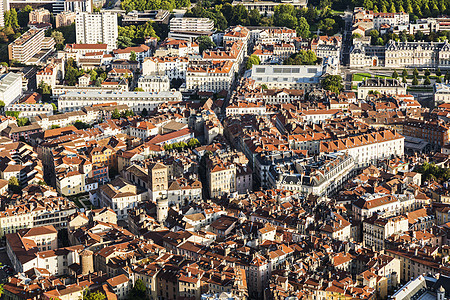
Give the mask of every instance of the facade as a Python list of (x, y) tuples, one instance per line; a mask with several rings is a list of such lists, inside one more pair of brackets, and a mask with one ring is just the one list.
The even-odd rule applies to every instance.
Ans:
[(323, 155), (318, 158), (300, 159), (272, 165), (269, 171), (268, 181), (270, 186), (276, 189), (280, 189), (299, 192), (306, 195), (311, 194), (321, 196), (329, 195), (337, 191), (350, 177), (355, 166), (354, 160), (350, 155), (342, 153), (332, 153), (334, 154)]
[(233, 83), (235, 74), (233, 67), (234, 63), (230, 61), (219, 61), (217, 62), (208, 62), (191, 66), (187, 68), (186, 77), (186, 90), (197, 90), (201, 92), (212, 92), (217, 93), (224, 90), (229, 91)]
[(114, 102), (127, 105), (131, 109), (136, 112), (140, 112), (145, 108), (149, 111), (151, 111), (159, 105), (159, 104), (172, 101), (181, 101), (182, 97), (181, 93), (177, 91), (172, 92), (170, 91), (164, 91), (156, 93), (144, 92), (84, 92), (86, 93), (71, 92), (61, 95), (58, 99), (58, 107), (59, 111), (64, 112), (73, 111), (80, 107), (111, 103)]
[(374, 249), (378, 251), (382, 250), (386, 248), (385, 240), (392, 235), (398, 233), (406, 232), (409, 228), (408, 218), (404, 216), (396, 216), (388, 218), (378, 218), (376, 215), (363, 221), (363, 242), (365, 246)]
[(142, 65), (142, 75), (165, 75), (169, 77), (169, 80), (178, 79), (186, 80), (186, 72), (188, 64), (188, 57), (167, 57), (153, 57), (145, 59)]
[(407, 88), (407, 84), (402, 82), (397, 79), (369, 78), (358, 84), (358, 99), (365, 100), (368, 94), (372, 92), (376, 91), (382, 94), (389, 95), (403, 95), (407, 94), (406, 92)]
[(138, 82), (138, 88), (141, 88), (143, 91), (148, 92), (154, 92), (169, 91), (170, 89), (170, 81), (168, 77), (169, 76), (145, 75), (147, 76), (143, 76), (139, 77)]
[(155, 200), (163, 198), (166, 196), (168, 188), (168, 167), (160, 163), (151, 163), (148, 168), (148, 175), (149, 181), (148, 185), (149, 189), (149, 195), (152, 200)]
[(447, 41), (440, 43), (418, 42), (395, 42), (391, 41), (386, 45), (385, 58), (385, 67), (390, 67), (394, 68), (399, 67), (407, 67), (412, 68), (416, 67), (421, 68), (434, 68), (441, 67), (446, 68), (450, 67), (450, 45)]
[(289, 66), (257, 65), (253, 65), (251, 73), (251, 79), (255, 80), (255, 83), (260, 85), (264, 84), (270, 89), (280, 88), (295, 89), (301, 89), (310, 90), (319, 85), (322, 74), (322, 66), (306, 66), (302, 65), (296, 66)]
[(50, 23), (50, 13), (47, 9), (41, 8), (40, 9), (36, 9), (31, 11), (29, 14), (29, 23)]
[(53, 107), (51, 104), (47, 103), (34, 103), (30, 104), (26, 103), (17, 103), (9, 106), (7, 107), (8, 111), (16, 111), (20, 112), (19, 117), (24, 117), (28, 118), (33, 117), (39, 115), (44, 115), (49, 116), (53, 115)]
[(409, 24), (409, 14), (404, 12), (400, 12), (396, 13), (373, 13), (373, 20), (374, 28), (378, 30), (379, 30), (382, 25), (388, 25), (391, 27), (402, 25), (406, 25)]
[(434, 83), (433, 90), (434, 104), (437, 105), (444, 103), (450, 103), (450, 85), (443, 83)]
[(15, 103), (23, 94), (22, 85), (22, 75), (15, 73), (11, 72), (0, 76), (0, 100), (4, 102), (6, 107), (10, 106), (10, 105)]
[(226, 163), (221, 163), (210, 168), (207, 172), (207, 180), (209, 193), (210, 197), (215, 198), (225, 195), (237, 192), (236, 185), (236, 167), (234, 164)]
[(72, 11), (63, 11), (55, 16), (55, 27), (57, 28), (65, 26), (68, 26), (75, 22), (76, 17), (76, 13)]
[(26, 63), (30, 61), (36, 54), (42, 50), (50, 50), (54, 48), (55, 42), (53, 38), (49, 37), (45, 37), (45, 30), (41, 29), (30, 29), (18, 38), (8, 45), (8, 52), (10, 61), (17, 61), (22, 63)]
[(117, 48), (118, 26), (117, 14), (108, 12), (98, 13), (87, 13), (83, 12), (77, 14), (75, 22), (76, 26), (76, 40), (77, 44), (95, 44), (102, 43), (107, 44), (107, 50), (111, 51)]
[(194, 32), (198, 31), (203, 32), (210, 32), (214, 30), (214, 21), (208, 18), (172, 18), (170, 21), (170, 31), (187, 31)]

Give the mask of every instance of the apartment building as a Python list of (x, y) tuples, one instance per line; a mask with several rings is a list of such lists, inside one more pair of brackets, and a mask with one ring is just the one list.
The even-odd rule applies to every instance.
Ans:
[(295, 66), (281, 65), (277, 66), (271, 65), (253, 65), (251, 73), (251, 79), (255, 80), (255, 84), (263, 85), (264, 84), (270, 89), (282, 88), (311, 90), (319, 85), (323, 70), (322, 66), (305, 66), (301, 65)]
[(16, 111), (20, 112), (19, 117), (23, 117), (30, 118), (40, 115), (44, 115), (49, 116), (53, 115), (54, 110), (52, 105), (48, 103), (17, 103), (9, 106), (8, 107), (8, 111)]
[(333, 141), (321, 141), (319, 151), (329, 153), (337, 151), (347, 151), (354, 158), (357, 165), (360, 166), (365, 166), (379, 159), (391, 157), (392, 155), (397, 156), (402, 156), (404, 153), (404, 143), (405, 137), (395, 131), (389, 130), (381, 130), (381, 131), (344, 138)]
[(407, 88), (407, 84), (402, 82), (397, 79), (375, 78), (368, 78), (363, 81), (359, 83), (357, 88), (358, 94), (358, 99), (365, 100), (369, 93), (376, 91), (382, 94), (395, 96), (398, 95), (405, 95)]
[(179, 40), (171, 38), (166, 38), (158, 47), (154, 52), (154, 56), (159, 57), (167, 56), (171, 56), (184, 57), (190, 54), (199, 54), (199, 45), (195, 42), (191, 42), (183, 40)]
[(164, 75), (168, 76), (169, 80), (178, 79), (185, 80), (188, 63), (189, 61), (187, 57), (153, 57), (145, 59), (142, 65), (142, 75)]
[(443, 146), (449, 143), (450, 139), (450, 131), (449, 127), (445, 124), (441, 124), (434, 122), (429, 122), (417, 120), (407, 120), (399, 124), (399, 129), (402, 135), (412, 137), (419, 138), (424, 140), (428, 142), (436, 148), (439, 149)]
[(50, 23), (50, 11), (44, 8), (40, 8), (38, 9), (32, 10), (29, 14), (29, 23)]
[(170, 81), (167, 75), (160, 76), (156, 75), (144, 75), (139, 77), (138, 82), (138, 88), (139, 88), (146, 92), (154, 92), (169, 91), (170, 89)]
[(96, 13), (89, 13), (83, 12), (77, 14), (75, 22), (76, 34), (76, 40), (77, 44), (94, 44), (103, 43), (107, 45), (107, 50), (111, 51), (117, 48), (118, 28), (118, 23), (117, 14), (108, 12)]
[[(93, 9), (93, 7), (97, 5), (96, 4), (97, 0), (65, 0), (64, 3), (64, 11), (79, 12), (85, 12), (92, 13)], [(99, 6), (103, 6), (104, 3)]]
[(270, 167), (268, 176), (269, 186), (275, 189), (282, 189), (290, 191), (295, 191), (307, 195), (311, 194), (321, 196), (329, 195), (335, 192), (349, 179), (352, 174), (355, 164), (353, 157), (347, 154), (338, 152), (331, 154), (323, 155), (319, 157), (286, 161), (282, 163), (274, 164)]
[(378, 251), (385, 249), (385, 240), (392, 235), (398, 233), (406, 232), (409, 228), (408, 218), (402, 215), (386, 218), (380, 218), (376, 215), (363, 220), (363, 242), (365, 246), (374, 249)]
[(4, 102), (6, 107), (10, 106), (10, 105), (15, 103), (23, 94), (22, 83), (22, 75), (17, 73), (10, 72), (6, 74), (0, 75), (0, 100)]
[(76, 16), (76, 12), (72, 11), (63, 11), (55, 16), (55, 27), (57, 28), (61, 27), (68, 26), (75, 22)]
[(148, 111), (151, 111), (157, 107), (162, 103), (170, 102), (172, 101), (177, 102), (182, 100), (182, 96), (180, 92), (176, 91), (164, 91), (155, 93), (145, 92), (96, 92), (92, 91), (83, 93), (71, 92), (61, 95), (58, 99), (58, 109), (62, 112), (74, 111), (80, 107), (111, 103), (115, 102), (121, 105), (128, 105), (129, 108), (135, 112), (141, 112), (144, 108)]
[(222, 162), (213, 166), (207, 170), (207, 177), (208, 189), (210, 197), (215, 198), (225, 195), (237, 192), (236, 185), (236, 166), (232, 163)]
[(447, 41), (439, 43), (427, 42), (397, 42), (391, 41), (386, 45), (385, 56), (385, 67), (404, 67), (433, 68), (449, 66), (450, 64), (450, 45)]
[[(54, 48), (55, 42), (53, 38), (49, 37), (45, 37), (45, 30), (41, 29), (30, 29), (18, 38), (8, 45), (8, 52), (10, 61), (17, 61), (21, 63), (25, 63), (30, 62), (35, 55), (42, 50), (46, 50), (50, 51)], [(33, 64), (38, 61), (32, 60)]]
[(129, 47), (122, 49), (117, 49), (113, 51), (113, 53), (116, 59), (123, 59), (130, 60), (131, 58), (131, 53), (134, 53), (136, 56), (136, 60), (141, 63), (143, 62), (145, 58), (150, 57), (150, 56), (152, 52), (149, 46), (143, 44), (138, 46), (133, 47)]
[(404, 12), (392, 13), (386, 13), (380, 12), (382, 13), (373, 13), (373, 20), (374, 28), (378, 30), (379, 30), (382, 25), (388, 25), (392, 27), (400, 25), (405, 25), (409, 24), (409, 14)]
[(41, 70), (36, 73), (36, 82), (38, 86), (42, 83), (46, 84), (51, 88), (53, 89), (56, 85), (57, 83), (58, 71), (55, 65), (50, 64), (45, 67)]
[(441, 83), (434, 83), (433, 90), (434, 104), (437, 105), (444, 103), (450, 103), (450, 86), (449, 84)]
[(198, 31), (203, 32), (210, 32), (214, 30), (214, 21), (208, 18), (179, 18), (175, 17), (170, 20), (170, 31), (187, 31), (194, 32)]
[(238, 26), (231, 27), (226, 30), (223, 37), (223, 43), (240, 41), (243, 43), (244, 47), (244, 55), (248, 55), (248, 48), (250, 41), (250, 32), (247, 28), (240, 25), (236, 25)]
[(186, 77), (186, 90), (197, 90), (201, 92), (212, 92), (217, 93), (224, 90), (229, 91), (233, 83), (235, 74), (234, 69), (234, 63), (231, 61), (218, 61), (214, 62), (206, 62), (193, 65), (187, 68)]

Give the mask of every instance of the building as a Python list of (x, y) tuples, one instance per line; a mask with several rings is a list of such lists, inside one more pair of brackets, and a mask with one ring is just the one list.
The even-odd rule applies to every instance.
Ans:
[(419, 138), (428, 142), (437, 149), (439, 149), (443, 146), (448, 144), (450, 140), (450, 131), (449, 127), (445, 124), (441, 124), (434, 122), (429, 122), (417, 120), (407, 120), (399, 124), (399, 129), (402, 135), (411, 137), (415, 138)]
[(4, 102), (6, 107), (10, 106), (10, 105), (15, 103), (23, 94), (22, 85), (22, 75), (15, 73), (11, 72), (0, 76), (0, 100)]
[[(233, 7), (234, 6), (238, 5), (242, 5), (249, 11), (256, 9), (255, 10), (259, 11), (260, 15), (273, 15), (276, 6), (280, 5), (280, 2), (276, 1), (260, 1), (254, 2), (256, 1), (240, 0), (236, 0), (232, 2)], [(293, 0), (291, 1), (287, 1), (288, 4), (293, 5), (296, 9), (300, 9), (306, 7), (309, 1), (305, 0)]]
[(186, 73), (189, 61), (187, 57), (167, 56), (168, 57), (152, 57), (145, 59), (142, 65), (142, 75), (164, 75), (168, 76), (169, 80), (177, 79), (186, 80)]
[(407, 88), (407, 84), (402, 82), (398, 79), (376, 78), (368, 78), (358, 84), (358, 99), (365, 100), (368, 95), (376, 91), (382, 94), (395, 96), (396, 95), (405, 95)]
[(132, 11), (124, 15), (123, 16), (122, 23), (125, 27), (125, 25), (141, 25), (145, 24), (150, 21), (151, 22), (166, 24), (170, 23), (169, 22), (170, 12), (167, 10), (148, 10), (144, 11)]
[(129, 47), (122, 49), (117, 49), (113, 51), (114, 57), (117, 59), (121, 59), (130, 60), (131, 58), (131, 54), (133, 51), (136, 56), (136, 60), (142, 63), (143, 62), (145, 58), (150, 57), (151, 53), (151, 50), (149, 46), (143, 44), (138, 46), (133, 47)]
[(449, 68), (450, 64), (450, 45), (448, 41), (435, 43), (431, 42), (397, 42), (391, 41), (386, 45), (385, 56), (385, 67), (398, 68), (398, 67), (405, 68), (403, 67), (414, 68), (435, 68), (439, 67), (444, 68)]
[(234, 69), (234, 63), (231, 61), (219, 61), (215, 62), (207, 62), (194, 65), (187, 68), (186, 77), (186, 90), (197, 90), (203, 92), (212, 92), (217, 93), (224, 90), (229, 91), (233, 83), (235, 74)]
[(63, 11), (55, 16), (55, 27), (57, 28), (61, 27), (68, 26), (75, 22), (76, 16), (76, 12), (70, 11)]
[(79, 12), (83, 12), (92, 13), (93, 11), (93, 6), (95, 6), (95, 0), (94, 1), (90, 0), (65, 0), (64, 3), (64, 11), (69, 11), (78, 13)]
[(182, 96), (180, 92), (176, 91), (164, 91), (156, 93), (144, 92), (113, 92), (91, 91), (82, 93), (76, 92), (71, 92), (59, 96), (58, 101), (58, 110), (62, 112), (74, 111), (80, 107), (111, 103), (115, 102), (121, 105), (123, 104), (127, 105), (132, 110), (136, 112), (141, 112), (144, 108), (148, 111), (153, 111), (159, 104), (173, 101), (178, 102), (182, 100)]
[(149, 192), (150, 199), (155, 200), (163, 198), (167, 195), (168, 185), (168, 167), (161, 163), (151, 163), (148, 168), (148, 181), (149, 179), (148, 185), (149, 189), (148, 194)]
[(337, 151), (346, 151), (354, 157), (355, 161), (358, 166), (365, 166), (375, 162), (376, 161), (383, 158), (390, 158), (392, 155), (397, 156), (403, 156), (404, 152), (404, 137), (395, 131), (389, 130), (382, 130), (377, 132), (362, 134), (356, 136), (344, 138), (332, 141), (321, 141), (319, 151), (329, 153)]
[(337, 191), (350, 177), (355, 166), (353, 157), (342, 152), (337, 153), (322, 155), (316, 158), (310, 158), (293, 160), (289, 160), (282, 163), (273, 164), (270, 168), (268, 178), (269, 184), (272, 188), (298, 192), (307, 195), (311, 194), (321, 196), (329, 195)]
[(170, 31), (178, 31), (199, 32), (212, 32), (214, 29), (214, 21), (208, 18), (179, 18), (175, 17), (177, 18), (172, 18), (170, 21)]
[(10, 61), (17, 61), (21, 63), (37, 63), (41, 58), (47, 55), (43, 55), (36, 59), (34, 56), (43, 50), (47, 50), (47, 53), (53, 50), (55, 43), (54, 39), (50, 37), (45, 37), (45, 30), (41, 29), (30, 29), (18, 38), (8, 45), (8, 52)]
[(117, 48), (118, 26), (117, 14), (108, 12), (96, 13), (89, 13), (83, 12), (77, 14), (75, 22), (76, 24), (76, 40), (77, 44), (95, 44), (102, 43), (107, 44), (107, 50), (111, 51)]
[(408, 218), (402, 215), (388, 218), (380, 218), (375, 215), (363, 221), (363, 242), (365, 246), (377, 250), (375, 251), (380, 251), (386, 248), (385, 240), (393, 234), (405, 232), (409, 229), (409, 225)]
[(213, 166), (207, 170), (207, 180), (208, 186), (209, 196), (213, 198), (217, 198), (229, 194), (237, 192), (236, 185), (236, 168), (235, 164), (229, 163), (224, 163), (222, 162)]
[(322, 66), (307, 66), (301, 65), (295, 66), (281, 65), (277, 66), (271, 65), (253, 65), (251, 73), (251, 79), (255, 80), (255, 84), (263, 85), (264, 84), (270, 89), (282, 88), (291, 89), (298, 89), (311, 90), (319, 85), (322, 74)]
[(23, 117), (30, 118), (39, 115), (44, 115), (49, 116), (53, 115), (54, 110), (52, 105), (48, 103), (16, 103), (9, 106), (7, 107), (8, 111), (16, 111), (20, 112), (19, 117)]
[(383, 26), (381, 25), (388, 25), (391, 27), (402, 25), (406, 25), (409, 24), (409, 14), (404, 12), (392, 13), (386, 13), (380, 12), (382, 13), (373, 13), (373, 24), (375, 29), (378, 30)]
[(443, 83), (434, 83), (433, 90), (434, 104), (437, 105), (444, 103), (450, 103), (450, 85)]
[(145, 75), (147, 76), (143, 76), (139, 77), (138, 82), (138, 88), (139, 88), (146, 92), (152, 92), (169, 91), (170, 89), (170, 81), (168, 77), (169, 76)]
[(38, 9), (32, 10), (29, 14), (29, 23), (50, 23), (50, 11), (44, 8), (40, 8)]

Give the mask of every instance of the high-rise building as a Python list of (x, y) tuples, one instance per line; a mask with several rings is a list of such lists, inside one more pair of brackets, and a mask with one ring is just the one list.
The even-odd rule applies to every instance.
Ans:
[(76, 13), (71, 11), (63, 11), (55, 16), (55, 27), (58, 28), (64, 26), (68, 26), (72, 24), (75, 20), (76, 16)]
[(108, 12), (98, 13), (84, 13), (77, 13), (75, 24), (76, 22), (76, 40), (77, 44), (92, 44), (103, 43), (108, 45), (107, 51), (111, 51), (117, 48), (118, 28), (117, 14)]
[(32, 23), (49, 23), (50, 21), (50, 11), (44, 8), (39, 8), (41, 9), (37, 9), (30, 12), (29, 17), (29, 22)]
[(5, 7), (6, 3), (3, 3), (7, 1), (1, 0), (0, 3), (0, 27), (4, 27), (4, 15)]
[[(30, 29), (21, 36), (14, 41), (8, 45), (8, 52), (10, 61), (15, 60), (22, 63), (26, 63), (30, 61), (36, 63), (39, 59), (39, 58), (33, 58), (36, 54), (43, 50), (52, 51), (54, 47), (55, 43), (54, 39), (51, 37), (45, 37), (45, 30)], [(44, 55), (40, 55), (41, 58), (46, 56)]]

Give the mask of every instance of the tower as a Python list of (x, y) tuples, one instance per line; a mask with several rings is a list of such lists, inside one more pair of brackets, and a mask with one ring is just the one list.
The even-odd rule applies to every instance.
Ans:
[(437, 300), (444, 300), (445, 294), (445, 290), (442, 285), (441, 287), (440, 285), (440, 287), (437, 292)]
[(167, 219), (168, 213), (168, 208), (169, 206), (168, 199), (167, 197), (163, 197), (159, 199), (158, 199), (156, 203), (157, 214), (157, 218), (158, 222), (162, 224)]
[(86, 275), (94, 272), (93, 253), (92, 251), (85, 249), (79, 253), (80, 257), (81, 265), (81, 271), (82, 275)]
[(149, 181), (148, 183), (150, 200), (151, 199), (155, 201), (161, 198), (166, 195), (168, 187), (168, 168), (164, 164), (158, 163), (151, 163), (148, 168), (148, 175)]

